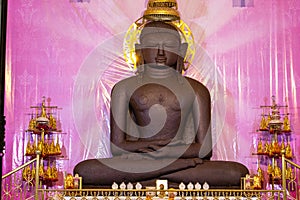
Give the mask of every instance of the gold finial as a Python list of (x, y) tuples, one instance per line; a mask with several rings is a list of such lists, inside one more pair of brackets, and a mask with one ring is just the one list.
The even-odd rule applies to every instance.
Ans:
[(42, 107), (41, 117), (45, 117), (46, 118), (47, 117), (46, 110), (45, 101), (43, 98), (41, 109)]
[(144, 18), (148, 20), (159, 21), (175, 21), (180, 19), (180, 14), (179, 14), (176, 0), (149, 0), (148, 3), (147, 10), (144, 11), (143, 19)]
[(263, 146), (261, 138), (258, 143), (257, 150), (257, 154), (263, 154)]
[(148, 3), (148, 7), (152, 8), (155, 7), (166, 7), (173, 8), (177, 10), (178, 6), (177, 8), (177, 1), (175, 0), (149, 0)]

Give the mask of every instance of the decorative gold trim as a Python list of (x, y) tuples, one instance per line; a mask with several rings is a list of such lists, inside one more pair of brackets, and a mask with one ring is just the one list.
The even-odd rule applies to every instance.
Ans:
[(178, 11), (171, 8), (166, 8), (160, 9), (162, 8), (153, 7), (155, 8), (148, 8), (144, 13), (143, 17), (148, 20), (157, 21), (173, 21), (180, 20), (180, 15)]
[(177, 5), (177, 1), (175, 0), (149, 0), (148, 3), (148, 7), (171, 7), (176, 9), (178, 8)]
[(199, 190), (188, 190), (170, 189), (166, 190), (144, 189), (137, 190), (135, 189), (130, 190), (124, 189), (125, 190), (117, 189), (92, 189), (72, 190), (74, 189), (64, 190), (40, 189), (41, 198), (46, 197), (50, 199), (63, 199), (66, 197), (71, 199), (75, 198), (79, 200), (94, 199), (114, 199), (139, 200), (167, 199), (171, 197), (158, 198), (158, 195), (154, 196), (146, 195), (150, 192), (154, 194), (158, 194), (163, 191), (167, 194), (175, 194), (175, 197), (182, 199), (243, 199), (253, 199), (251, 198), (260, 199), (278, 199), (283, 195), (283, 190), (237, 190), (231, 189)]

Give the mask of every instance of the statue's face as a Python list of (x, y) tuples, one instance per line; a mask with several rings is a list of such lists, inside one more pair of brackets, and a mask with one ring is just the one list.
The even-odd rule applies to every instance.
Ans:
[(180, 38), (179, 34), (176, 31), (164, 28), (157, 28), (159, 27), (154, 28), (152, 27), (150, 31), (146, 31), (148, 32), (142, 36), (140, 43), (141, 41), (141, 49), (144, 60), (144, 64), (148, 64), (165, 65), (171, 67), (175, 69), (176, 67), (177, 59), (180, 54), (180, 44), (181, 46)]

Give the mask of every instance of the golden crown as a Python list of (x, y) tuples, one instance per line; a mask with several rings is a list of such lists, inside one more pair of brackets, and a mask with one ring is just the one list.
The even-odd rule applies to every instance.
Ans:
[(144, 12), (143, 18), (148, 20), (159, 21), (175, 21), (180, 19), (180, 15), (178, 11), (177, 2), (176, 0), (149, 0), (148, 3), (147, 8)]

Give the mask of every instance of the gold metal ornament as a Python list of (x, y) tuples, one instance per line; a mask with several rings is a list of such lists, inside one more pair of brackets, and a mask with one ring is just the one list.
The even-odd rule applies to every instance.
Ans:
[(180, 20), (180, 15), (178, 11), (178, 8), (176, 0), (149, 0), (148, 3), (147, 10), (144, 11), (144, 13), (143, 18), (153, 21), (173, 21)]
[(184, 66), (183, 71), (187, 70), (191, 63), (194, 58), (195, 52), (196, 51), (193, 34), (188, 26), (184, 21), (180, 19), (180, 14), (178, 11), (178, 5), (176, 0), (149, 0), (147, 5), (147, 9), (144, 11), (143, 16), (134, 22), (129, 28), (126, 33), (123, 43), (123, 49), (124, 57), (126, 62), (133, 71), (137, 71), (137, 58), (135, 50), (135, 44), (139, 44), (139, 37), (143, 28), (148, 22), (155, 21), (162, 21), (170, 24), (177, 29), (181, 36), (181, 41), (188, 43), (188, 48), (184, 60)]

